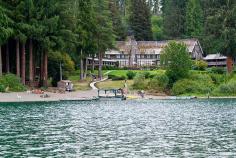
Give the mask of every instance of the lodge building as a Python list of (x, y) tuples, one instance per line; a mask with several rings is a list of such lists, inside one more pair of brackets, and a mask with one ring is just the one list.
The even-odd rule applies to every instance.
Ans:
[[(167, 46), (170, 41), (136, 41), (133, 36), (129, 36), (126, 41), (117, 41), (116, 48), (105, 52), (104, 60), (112, 61), (115, 65), (117, 62), (119, 67), (135, 67), (152, 66), (159, 65), (160, 63), (160, 56), (161, 52), (165, 46)], [(193, 60), (198, 60), (203, 59), (203, 51), (201, 46), (198, 40), (196, 39), (184, 39), (182, 40), (174, 40), (177, 42), (186, 44), (188, 51), (190, 55)]]

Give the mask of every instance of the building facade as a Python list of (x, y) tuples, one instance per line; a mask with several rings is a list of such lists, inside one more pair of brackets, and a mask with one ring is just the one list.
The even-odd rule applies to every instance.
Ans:
[[(133, 36), (129, 37), (128, 37), (126, 41), (118, 41), (116, 45), (116, 49), (110, 50), (106, 52), (105, 53), (104, 59), (106, 60), (110, 60), (115, 61), (118, 63), (119, 67), (136, 67), (151, 66), (155, 66), (160, 64), (160, 55), (164, 47), (167, 46), (170, 41), (136, 41)], [(198, 40), (196, 39), (185, 39), (183, 40), (174, 40), (177, 42), (186, 44), (189, 53), (192, 59), (197, 60), (199, 60), (203, 58), (203, 53), (202, 48)]]
[[(226, 67), (227, 65), (227, 57), (222, 55), (219, 53), (217, 54), (210, 54), (205, 57), (204, 58), (204, 62), (205, 60), (208, 64), (208, 67)], [(233, 61), (235, 65), (236, 63), (236, 59), (234, 57)]]

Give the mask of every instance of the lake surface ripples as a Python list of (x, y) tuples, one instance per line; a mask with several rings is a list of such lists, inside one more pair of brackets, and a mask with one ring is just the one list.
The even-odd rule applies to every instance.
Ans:
[(47, 103), (17, 104), (0, 104), (0, 157), (86, 157), (236, 157), (236, 100), (200, 100), (158, 101), (154, 100), (146, 101), (102, 101), (80, 102)]

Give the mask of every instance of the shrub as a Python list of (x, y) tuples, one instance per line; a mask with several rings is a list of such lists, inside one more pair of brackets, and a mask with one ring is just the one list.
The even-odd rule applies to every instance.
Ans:
[(127, 74), (126, 74), (128, 79), (130, 80), (134, 79), (134, 78), (136, 74), (134, 71), (128, 71)]
[(150, 72), (146, 71), (144, 72), (143, 73), (145, 77), (145, 79), (148, 79), (150, 76)]
[(214, 84), (218, 85), (225, 81), (226, 77), (227, 76), (219, 74), (211, 73), (209, 74)]
[(7, 74), (1, 77), (0, 78), (0, 92), (5, 92), (7, 88), (9, 90), (7, 91), (18, 92), (23, 91), (27, 89), (24, 87), (25, 86), (21, 84), (21, 82), (20, 78), (13, 74)]
[(175, 83), (172, 88), (172, 92), (174, 95), (189, 94), (205, 94), (210, 92), (214, 89), (214, 85), (212, 80), (210, 76), (206, 74), (194, 74), (189, 77), (190, 78), (180, 80)]
[(218, 67), (212, 67), (210, 70), (210, 72), (220, 74), (224, 74), (226, 72), (225, 69), (226, 68)]
[(236, 95), (236, 80), (233, 80), (233, 79), (227, 83), (222, 84), (218, 87), (217, 91), (222, 94), (232, 95)]
[(118, 76), (109, 74), (108, 77), (108, 79), (112, 79), (114, 81), (121, 80), (125, 80), (127, 78), (124, 76)]
[(196, 61), (195, 61), (193, 66), (194, 70), (202, 70), (200, 71), (206, 70), (207, 66), (208, 68), (208, 63), (202, 60), (198, 60)]
[(157, 75), (155, 74), (150, 74), (149, 77), (151, 79), (152, 79)]
[(159, 75), (157, 75), (152, 79), (150, 80), (149, 85), (149, 89), (151, 89), (162, 92), (166, 89), (169, 82), (169, 79), (167, 75), (163, 74)]
[(1, 84), (0, 87), (0, 92), (5, 92), (6, 87), (5, 86)]
[(136, 89), (146, 89), (147, 87), (147, 80), (146, 82), (144, 73), (139, 73), (134, 77), (134, 81), (133, 88)]
[(196, 81), (188, 79), (183, 79), (178, 81), (173, 85), (172, 92), (174, 95), (191, 94), (205, 94), (211, 92), (213, 89), (213, 85), (208, 85), (203, 82)]
[(192, 74), (189, 78), (189, 79), (197, 81), (203, 82), (207, 84), (208, 83), (213, 83), (212, 79), (211, 79), (210, 75), (206, 74)]

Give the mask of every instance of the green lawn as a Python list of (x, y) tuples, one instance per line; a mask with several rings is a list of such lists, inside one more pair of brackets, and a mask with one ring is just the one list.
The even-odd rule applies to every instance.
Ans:
[[(125, 81), (116, 81), (106, 80), (108, 81), (101, 82), (96, 84), (97, 87), (101, 89), (116, 89), (123, 88), (124, 86)], [(133, 80), (128, 80), (127, 83), (128, 87), (131, 88), (133, 83)]]
[[(78, 69), (74, 74), (69, 77), (68, 79), (72, 81), (74, 85), (75, 90), (89, 90), (91, 89), (89, 85), (92, 80), (89, 75), (87, 79), (83, 81), (80, 81), (80, 72)], [(118, 88), (122, 88), (124, 85), (124, 81), (115, 81), (107, 80), (109, 81), (102, 82), (97, 84), (98, 88), (107, 89)], [(109, 71), (111, 72), (109, 74), (117, 76), (126, 76), (127, 72), (131, 70), (103, 70), (103, 74), (107, 75), (106, 73)], [(148, 71), (151, 75), (154, 74), (160, 74), (166, 72), (163, 70), (154, 70), (152, 71)], [(133, 71), (139, 73), (145, 72), (148, 70), (132, 70)], [(129, 82), (128, 80), (128, 85), (131, 89), (133, 82), (132, 80), (131, 80)], [(93, 74), (97, 74), (98, 73), (97, 69)], [(90, 74), (89, 70), (88, 73), (89, 74)]]
[[(74, 89), (77, 90), (84, 91), (92, 89), (89, 87), (91, 86), (89, 86), (92, 80), (89, 74), (90, 74), (90, 71), (88, 71), (88, 76), (85, 80), (81, 81), (80, 80), (80, 70), (76, 70), (78, 71), (75, 71), (73, 75), (69, 76), (69, 78), (68, 79), (72, 81), (74, 85)], [(98, 71), (96, 71), (92, 74), (98, 74)], [(105, 73), (108, 71), (106, 70), (104, 71), (102, 72)]]

